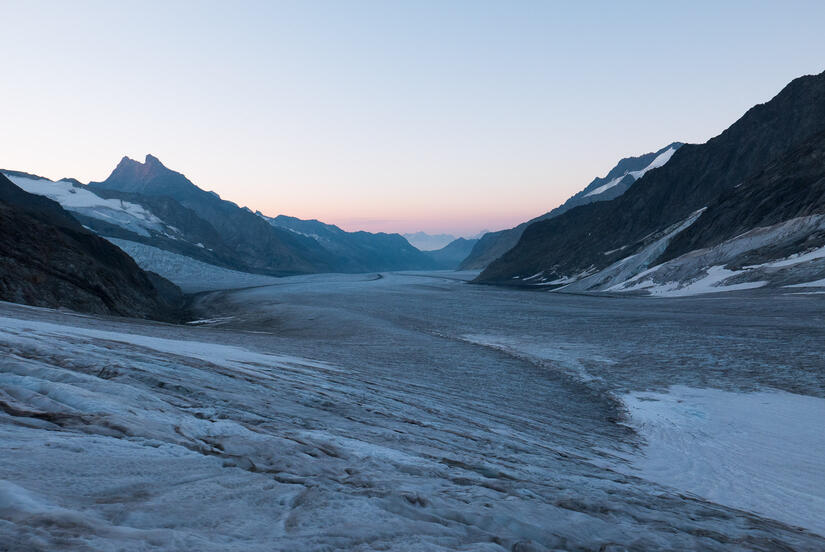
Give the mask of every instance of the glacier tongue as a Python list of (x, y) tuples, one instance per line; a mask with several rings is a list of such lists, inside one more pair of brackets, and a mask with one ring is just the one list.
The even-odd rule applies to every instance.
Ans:
[(105, 238), (116, 245), (132, 257), (142, 269), (154, 272), (176, 284), (186, 293), (195, 293), (205, 291), (269, 285), (278, 283), (278, 278), (262, 275), (241, 272), (205, 263), (189, 257), (144, 244), (116, 238)]

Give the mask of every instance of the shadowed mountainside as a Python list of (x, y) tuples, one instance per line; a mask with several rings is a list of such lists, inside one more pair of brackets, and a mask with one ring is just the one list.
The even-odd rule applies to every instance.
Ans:
[[(545, 279), (571, 281), (604, 269), (624, 259), (628, 259), (655, 243), (680, 223), (690, 224), (691, 216), (708, 207), (698, 220), (698, 228), (704, 228), (703, 237), (687, 242), (675, 239), (669, 256), (685, 251), (685, 247), (703, 246), (722, 239), (726, 234), (713, 235), (713, 231), (702, 219), (730, 206), (713, 206), (721, 197), (793, 151), (804, 146), (825, 129), (825, 73), (795, 79), (769, 102), (755, 106), (723, 133), (704, 144), (682, 146), (667, 164), (644, 175), (623, 195), (613, 200), (577, 207), (559, 216), (530, 225), (516, 246), (486, 269), (478, 278), (478, 282), (511, 284), (530, 275), (542, 274)], [(744, 203), (737, 208), (742, 212), (763, 212), (777, 207), (753, 197), (738, 197)], [(659, 253), (637, 268), (639, 272), (670, 258)]]
[(183, 297), (175, 286), (159, 277), (142, 271), (128, 255), (104, 239), (85, 229), (57, 203), (47, 198), (25, 192), (0, 174), (0, 258), (0, 299), (8, 301), (43, 307), (62, 307), (85, 312), (170, 320), (178, 319)]
[(457, 238), (439, 250), (429, 251), (424, 252), (438, 265), (436, 266), (441, 269), (457, 269), (468, 256), (479, 241), (475, 239)]
[(431, 269), (437, 267), (430, 257), (413, 246), (401, 235), (394, 233), (372, 233), (363, 231), (347, 232), (338, 227), (315, 220), (308, 220), (282, 215), (273, 218), (267, 217), (259, 213), (255, 213), (276, 228), (281, 228), (315, 240), (323, 247), (341, 259), (335, 270), (346, 272), (384, 271), (422, 269)]

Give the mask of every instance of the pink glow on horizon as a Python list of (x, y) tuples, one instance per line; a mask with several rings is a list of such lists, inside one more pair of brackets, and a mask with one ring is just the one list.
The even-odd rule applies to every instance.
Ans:
[(446, 220), (421, 218), (422, 219), (394, 219), (334, 217), (322, 221), (333, 225), (334, 224), (347, 231), (359, 231), (395, 233), (412, 233), (422, 231), (431, 234), (439, 234), (444, 233), (459, 236), (473, 236), (482, 231), (494, 231), (513, 227), (533, 216), (502, 216), (498, 215), (479, 219), (475, 218)]
[[(823, 70), (825, 2), (809, 2), (804, 11), (775, 3), (717, 2), (709, 19), (707, 7), (661, 4), (654, 10), (629, 9), (622, 3), (557, 3), (343, 2), (150, 2), (4, 2), (5, 38), (11, 53), (3, 58), (3, 100), (0, 104), (0, 167), (85, 182), (105, 179), (124, 154), (137, 160), (150, 153), (203, 189), (271, 216), (282, 214), (336, 224), (347, 230), (472, 234), (511, 227), (551, 210), (626, 157), (656, 150), (675, 140), (699, 144), (722, 131), (754, 105), (768, 100), (793, 78)], [(637, 28), (645, 32), (625, 33), (616, 41), (616, 29)]]
[[(327, 224), (332, 224), (350, 232), (360, 231), (394, 233), (411, 233), (422, 231), (431, 234), (450, 234), (460, 237), (474, 236), (483, 231), (494, 231), (511, 228), (553, 209), (554, 204), (538, 212), (495, 212), (455, 214), (443, 213), (425, 213), (420, 216), (388, 211), (386, 216), (376, 215), (372, 216), (343, 212), (329, 212), (321, 213), (316, 210), (276, 209), (259, 209), (264, 215), (273, 217), (282, 214), (306, 220), (315, 219)], [(256, 210), (251, 204), (249, 209)]]

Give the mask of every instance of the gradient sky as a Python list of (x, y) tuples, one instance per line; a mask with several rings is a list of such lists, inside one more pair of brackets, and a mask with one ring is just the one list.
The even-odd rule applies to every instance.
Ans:
[(655, 150), (672, 141), (703, 142), (726, 128), (753, 104), (769, 100), (792, 78), (825, 70), (825, 2), (692, 1), (678, 2), (343, 1), (246, 2), (0, 1), (2, 40), (0, 59), (0, 167), (37, 173), (54, 179), (70, 175), (85, 182), (105, 178), (124, 154), (140, 160), (149, 152), (205, 189), (272, 216), (281, 213), (339, 224), (346, 229), (471, 233), (510, 226), (549, 210), (613, 166), (619, 158)]

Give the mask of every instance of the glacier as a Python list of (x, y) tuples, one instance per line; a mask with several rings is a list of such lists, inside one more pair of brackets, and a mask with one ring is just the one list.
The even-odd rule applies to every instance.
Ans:
[(444, 272), (301, 276), (280, 279), (276, 285), (202, 293), (195, 298), (193, 324), (180, 326), (0, 303), (0, 550), (474, 550), (773, 549), (818, 550), (825, 547), (821, 439), (825, 378), (822, 368), (821, 296), (778, 295), (754, 301), (735, 295), (657, 300), (533, 293), (466, 284), (476, 274)]

